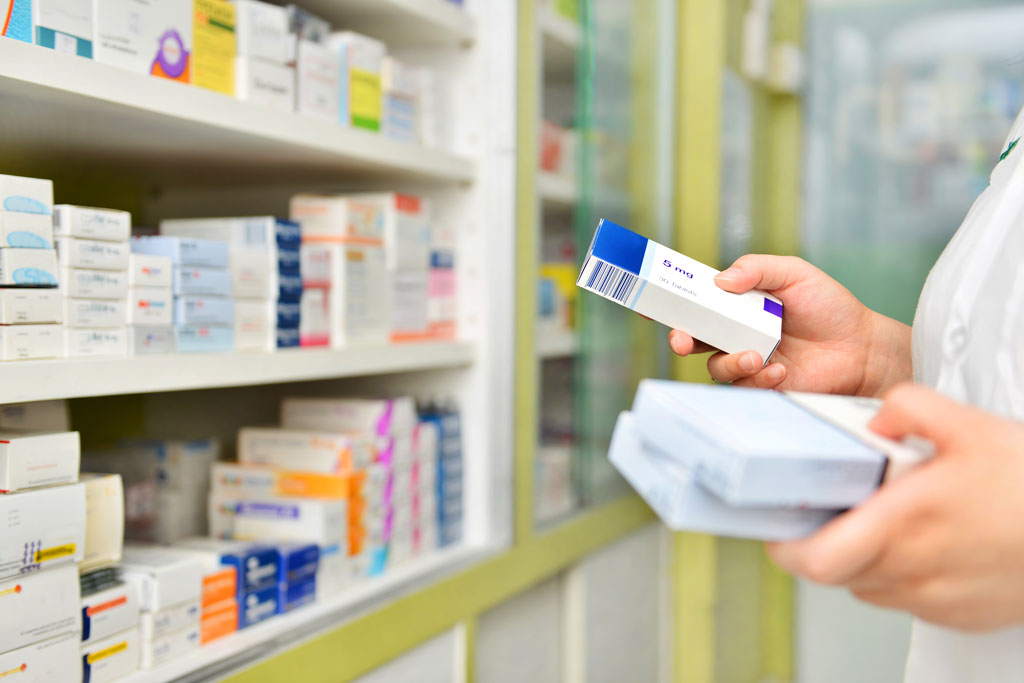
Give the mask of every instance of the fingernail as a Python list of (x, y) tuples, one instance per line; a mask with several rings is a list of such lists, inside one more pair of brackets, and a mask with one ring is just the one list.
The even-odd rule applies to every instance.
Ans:
[(739, 279), (741, 272), (738, 268), (731, 267), (719, 273), (715, 278), (716, 281), (733, 281)]
[(774, 380), (780, 380), (784, 378), (785, 372), (783, 367), (779, 364), (773, 364), (767, 368), (767, 372), (769, 377)]
[(757, 368), (757, 363), (753, 353), (749, 352), (744, 354), (740, 357), (739, 364), (742, 370), (749, 373), (754, 372)]

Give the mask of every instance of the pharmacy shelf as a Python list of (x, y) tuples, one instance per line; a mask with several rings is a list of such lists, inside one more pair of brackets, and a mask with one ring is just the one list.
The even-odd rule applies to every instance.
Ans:
[(570, 208), (578, 202), (579, 190), (575, 177), (564, 174), (558, 174), (541, 171), (538, 178), (538, 190), (542, 202), (546, 207), (555, 208)]
[(475, 19), (460, 6), (447, 0), (329, 0), (303, 0), (302, 7), (330, 21), (336, 30), (355, 30), (385, 42), (390, 48), (403, 47), (463, 47), (472, 44), (475, 40), (477, 31)]
[(149, 670), (137, 672), (120, 680), (124, 683), (168, 683), (172, 681), (194, 681), (213, 680), (261, 659), (277, 654), (295, 644), (339, 624), (360, 612), (428, 584), (494, 554), (496, 550), (464, 546), (455, 546), (388, 571), (382, 576), (356, 584), (335, 596), (271, 619), (216, 641), (188, 655)]
[(268, 353), (176, 354), (99, 359), (75, 359), (44, 361), (23, 361), (0, 363), (0, 404), (54, 399), (147, 393), (257, 385), (363, 376), (468, 366), (475, 361), (475, 347), (469, 343), (431, 342), (337, 350), (327, 349), (286, 349)]
[(557, 331), (543, 331), (539, 334), (537, 348), (538, 357), (545, 360), (570, 357), (576, 355), (579, 350), (579, 341), (577, 335), (572, 331), (561, 330)]
[(382, 135), (258, 106), (193, 86), (132, 72), (14, 40), (1, 40), (0, 45), (0, 131), (5, 159), (39, 166), (77, 169), (92, 173), (102, 168), (106, 177), (182, 181), (195, 185), (236, 185), (269, 180), (324, 181), (354, 179), (364, 182), (402, 179), (437, 184), (469, 184), (477, 174), (474, 161), (449, 153), (391, 140)]
[(549, 8), (544, 8), (539, 12), (538, 19), (541, 35), (543, 69), (546, 76), (560, 80), (572, 78), (575, 72), (576, 53), (582, 42), (582, 31), (578, 24)]

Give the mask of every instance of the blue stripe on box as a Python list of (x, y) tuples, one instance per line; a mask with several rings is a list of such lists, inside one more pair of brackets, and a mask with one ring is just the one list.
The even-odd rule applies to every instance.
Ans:
[(598, 225), (590, 252), (593, 256), (605, 262), (628, 271), (636, 275), (640, 275), (648, 242), (648, 239), (610, 221), (603, 218)]
[(765, 311), (777, 316), (781, 318), (783, 313), (783, 307), (781, 304), (771, 300), (765, 297), (763, 307)]

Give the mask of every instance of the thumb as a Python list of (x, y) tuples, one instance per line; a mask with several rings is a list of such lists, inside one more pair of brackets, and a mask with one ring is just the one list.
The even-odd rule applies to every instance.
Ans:
[(888, 392), (881, 409), (868, 425), (871, 430), (883, 436), (897, 441), (909, 436), (918, 436), (932, 442), (940, 451), (955, 440), (958, 434), (957, 426), (963, 424), (965, 413), (970, 409), (942, 396), (935, 391), (916, 385), (905, 383), (897, 386)]
[(741, 294), (753, 289), (760, 289), (772, 292), (786, 288), (806, 278), (815, 269), (808, 262), (796, 257), (756, 254), (749, 254), (739, 258), (728, 268), (715, 277), (716, 284), (725, 291)]

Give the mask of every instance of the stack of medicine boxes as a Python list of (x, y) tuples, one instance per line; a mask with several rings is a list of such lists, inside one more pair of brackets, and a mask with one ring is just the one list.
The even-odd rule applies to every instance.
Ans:
[(461, 431), (461, 420), (458, 410), (446, 401), (438, 401), (425, 406), (420, 416), (422, 420), (435, 423), (438, 433), (437, 487), (438, 499), (437, 504), (439, 545), (443, 547), (457, 543), (462, 539), (463, 527), (463, 461)]
[(132, 252), (169, 258), (173, 267), (175, 345), (178, 353), (230, 351), (234, 349), (234, 306), (231, 298), (232, 282), (229, 267), (229, 252), (227, 243), (213, 240), (170, 236), (149, 236), (132, 239)]
[(383, 63), (387, 50), (383, 43), (355, 32), (345, 31), (331, 34), (327, 44), (339, 55), (341, 63), (339, 119), (343, 125), (379, 132), (381, 127), (382, 98), (381, 81)]
[(420, 90), (422, 80), (418, 68), (390, 56), (383, 59), (382, 68), (383, 118), (381, 133), (387, 137), (411, 144), (419, 144), (420, 140), (418, 129), (419, 117), (418, 113)]
[(57, 288), (59, 274), (54, 246), (52, 221), (53, 203), (52, 181), (47, 180), (0, 175), (0, 360), (15, 360), (59, 357), (63, 355), (63, 333), (58, 323), (62, 316), (60, 294)]
[(174, 305), (173, 282), (173, 268), (169, 257), (132, 253), (130, 257), (129, 282), (130, 288), (128, 301), (129, 311), (129, 352), (133, 355), (143, 355), (175, 352), (175, 342), (173, 326)]
[(383, 220), (391, 319), (389, 329), (390, 342), (424, 341), (429, 335), (428, 312), (428, 282), (429, 278), (431, 233), (426, 199), (392, 192), (373, 195), (361, 195), (358, 200), (378, 203)]
[(413, 533), (412, 554), (417, 557), (438, 547), (438, 493), (437, 489), (439, 430), (435, 422), (422, 421), (417, 425), (414, 441), (414, 460), (412, 470), (412, 483)]
[(269, 216), (252, 217), (166, 220), (161, 223), (160, 232), (165, 235), (185, 237), (207, 236), (228, 243), (230, 250), (232, 282), (235, 298), (235, 343), (237, 349), (270, 349), (297, 347), (299, 343), (303, 283), (300, 271), (300, 250), (301, 234), (299, 224)]
[(340, 92), (340, 73), (341, 65), (338, 53), (326, 44), (330, 31), (329, 22), (295, 5), (287, 5), (286, 9), (288, 14), (290, 32), (294, 40), (294, 52), (292, 58), (296, 79), (296, 96), (295, 107), (297, 113), (335, 123), (339, 122)]
[(235, 61), (235, 94), (239, 99), (286, 112), (293, 112), (295, 104), (295, 71), (289, 64), (294, 41), (289, 34), (288, 14), (285, 8), (256, 0), (231, 0), (236, 9), (236, 31), (237, 54)]
[(141, 608), (140, 635), (141, 668), (148, 669), (187, 655), (200, 646), (200, 601), (203, 571), (203, 562), (193, 554), (169, 548), (129, 545), (124, 548), (123, 567), (125, 579), (138, 590)]
[[(130, 247), (131, 216), (128, 212), (66, 205), (57, 205), (54, 212), (54, 227), (64, 289), (64, 314), (66, 353), (68, 357), (128, 355), (126, 289), (124, 285), (128, 279)], [(104, 279), (118, 284), (119, 299), (82, 296), (81, 281)]]

